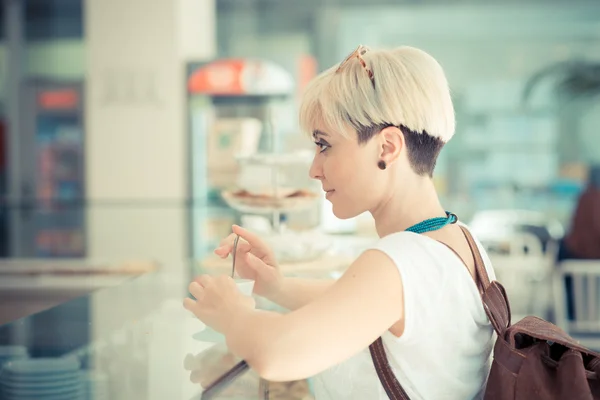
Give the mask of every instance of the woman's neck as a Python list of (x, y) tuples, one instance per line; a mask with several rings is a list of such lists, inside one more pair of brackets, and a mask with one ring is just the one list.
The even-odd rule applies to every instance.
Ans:
[(440, 202), (435, 188), (431, 179), (419, 177), (409, 183), (407, 182), (391, 191), (388, 197), (375, 209), (370, 212), (374, 218), (377, 232), (380, 238), (393, 233), (403, 231), (412, 226), (426, 219), (438, 217), (445, 215), (445, 211)]

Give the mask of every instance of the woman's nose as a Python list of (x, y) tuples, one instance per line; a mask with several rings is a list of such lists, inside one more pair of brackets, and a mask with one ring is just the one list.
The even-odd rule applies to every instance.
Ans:
[(322, 167), (321, 162), (317, 159), (320, 157), (316, 156), (313, 159), (313, 161), (309, 170), (309, 174), (310, 178), (314, 179), (321, 180), (323, 175), (322, 171)]

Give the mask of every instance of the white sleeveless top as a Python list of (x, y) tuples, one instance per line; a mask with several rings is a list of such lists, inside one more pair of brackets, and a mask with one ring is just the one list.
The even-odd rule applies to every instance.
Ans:
[[(405, 306), (405, 327), (403, 335), (398, 339), (387, 330), (383, 336), (383, 342), (389, 362), (396, 376), (411, 400), (428, 400), (451, 399), (462, 400), (482, 398), (491, 365), (491, 355), (495, 339), (495, 333), (484, 311), (479, 293), (470, 272), (457, 255), (443, 244), (429, 237), (409, 232), (398, 232), (382, 238), (371, 248), (382, 251), (393, 260), (402, 276)], [(358, 354), (314, 377), (313, 381), (316, 400), (365, 400), (388, 399), (376, 373), (369, 350), (365, 349)], [(489, 259), (481, 244), (477, 242), (491, 280), (496, 278)]]

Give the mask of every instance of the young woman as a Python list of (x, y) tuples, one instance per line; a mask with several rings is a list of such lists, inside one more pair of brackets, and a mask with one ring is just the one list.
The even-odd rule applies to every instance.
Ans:
[[(316, 399), (383, 399), (387, 397), (377, 375), (367, 347), (381, 336), (386, 354), (395, 375), (411, 399), (474, 399), (482, 396), (489, 370), (494, 336), (475, 283), (473, 254), (454, 216), (446, 212), (440, 203), (432, 179), (437, 156), (455, 131), (455, 118), (448, 84), (441, 66), (427, 53), (409, 46), (388, 50), (370, 50), (360, 45), (346, 60), (321, 74), (307, 88), (300, 111), (300, 125), (314, 139), (316, 148), (310, 176), (320, 181), (337, 218), (351, 218), (369, 210), (374, 218), (380, 241), (360, 255), (338, 281), (316, 281), (282, 277), (270, 248), (254, 234), (236, 226), (215, 253), (222, 257), (230, 255), (235, 234), (242, 238), (238, 246), (236, 267), (242, 277), (256, 279), (255, 292), (289, 309), (290, 313), (280, 314), (255, 310), (252, 299), (241, 296), (231, 278), (200, 276), (188, 288), (197, 300), (185, 299), (185, 307), (208, 325), (223, 333), (231, 350), (244, 359), (263, 377), (270, 380), (291, 380), (315, 376)], [(484, 250), (480, 248), (490, 277), (494, 274)]]

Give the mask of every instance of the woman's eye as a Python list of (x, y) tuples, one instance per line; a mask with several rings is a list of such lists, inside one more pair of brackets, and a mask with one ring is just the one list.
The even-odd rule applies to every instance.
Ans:
[(330, 146), (330, 145), (324, 142), (320, 141), (319, 142), (315, 142), (315, 143), (319, 148), (321, 153), (327, 150)]

